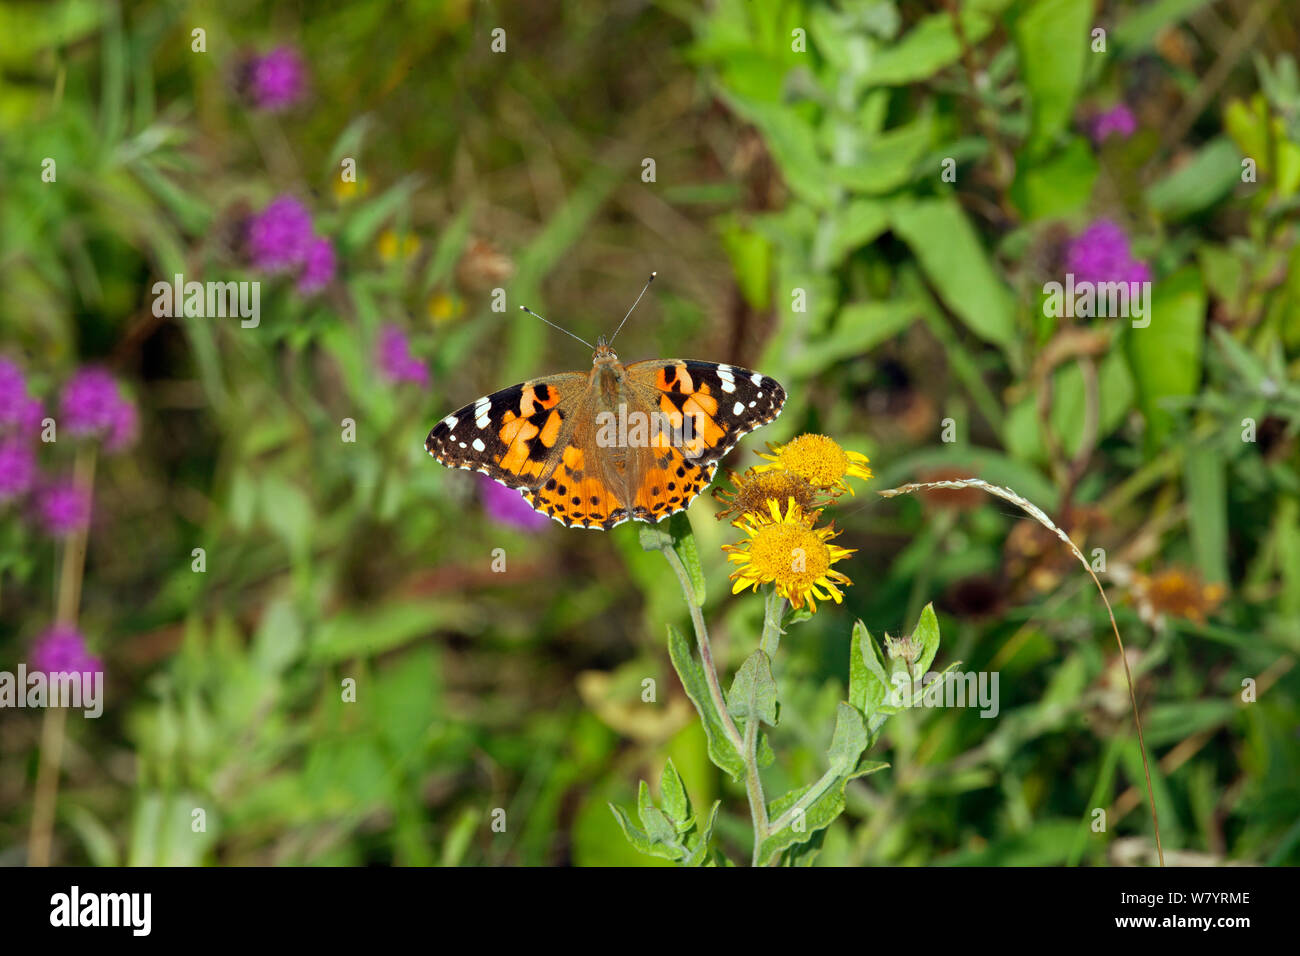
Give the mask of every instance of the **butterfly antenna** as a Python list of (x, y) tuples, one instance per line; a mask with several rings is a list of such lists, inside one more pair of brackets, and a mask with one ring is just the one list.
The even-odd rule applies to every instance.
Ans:
[(650, 285), (657, 276), (657, 272), (652, 272), (647, 280), (645, 285), (613, 335), (609, 341), (611, 345), (619, 332), (636, 306), (641, 300)]
[(595, 346), (573, 333), (551, 322), (533, 311), (526, 306), (521, 305), (519, 309), (539, 319), (549, 326), (558, 330), (574, 338), (593, 349)]

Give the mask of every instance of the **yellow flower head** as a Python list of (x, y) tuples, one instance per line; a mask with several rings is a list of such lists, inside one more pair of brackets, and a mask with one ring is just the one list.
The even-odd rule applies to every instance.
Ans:
[(765, 583), (774, 582), (777, 593), (789, 600), (794, 608), (799, 609), (806, 603), (811, 611), (816, 612), (816, 600), (832, 599), (839, 604), (843, 596), (839, 586), (852, 584), (848, 578), (831, 567), (854, 552), (829, 543), (836, 534), (832, 526), (817, 528), (813, 526), (820, 512), (807, 513), (791, 498), (784, 513), (776, 502), (769, 502), (767, 515), (746, 513), (737, 524), (748, 537), (738, 545), (723, 545), (729, 561), (740, 565), (732, 574), (733, 593)]
[(445, 324), (461, 317), (465, 310), (465, 303), (458, 297), (442, 292), (435, 292), (428, 301), (428, 312), (435, 325)]
[(386, 229), (378, 236), (377, 247), (380, 257), (386, 262), (390, 262), (396, 259), (406, 260), (411, 258), (419, 251), (420, 241), (418, 237), (408, 233), (401, 236), (391, 229)]
[(805, 514), (827, 503), (805, 478), (782, 470), (762, 471), (753, 467), (742, 475), (728, 474), (734, 490), (714, 489), (714, 497), (726, 507), (716, 515), (719, 520), (734, 514), (733, 524), (741, 521), (746, 513), (762, 517), (769, 514), (771, 501), (780, 504), (793, 500)]
[(369, 184), (356, 179), (344, 180), (340, 176), (333, 179), (331, 188), (335, 199), (341, 203), (346, 203), (369, 192)]
[(860, 453), (845, 450), (833, 440), (823, 435), (810, 433), (801, 435), (782, 445), (769, 444), (770, 455), (759, 454), (773, 464), (757, 466), (756, 471), (782, 470), (803, 478), (816, 488), (837, 493), (844, 491), (853, 492), (845, 479), (849, 476), (870, 479), (873, 473), (867, 466), (869, 459)]
[(1137, 574), (1133, 582), (1133, 591), (1141, 618), (1149, 624), (1158, 623), (1166, 614), (1200, 623), (1213, 613), (1226, 596), (1226, 589), (1220, 584), (1203, 584), (1196, 571), (1172, 566), (1151, 575)]

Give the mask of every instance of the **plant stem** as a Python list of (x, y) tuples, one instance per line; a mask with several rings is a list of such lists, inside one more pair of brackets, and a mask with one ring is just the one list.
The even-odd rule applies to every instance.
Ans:
[(744, 740), (728, 710), (719, 681), (711, 650), (711, 645), (701, 608), (695, 603), (693, 585), (682, 561), (671, 547), (662, 547), (661, 551), (677, 575), (690, 612), (709, 690), (727, 736), (737, 750), (743, 752)]
[[(728, 737), (741, 755), (745, 766), (745, 782), (754, 834), (751, 862), (757, 867), (762, 846), (769, 834), (768, 813), (757, 758), (759, 720), (752, 716), (746, 721), (745, 733), (741, 735), (727, 707), (713, 659), (706, 625), (700, 606), (694, 601), (694, 591), (688, 572), (677, 553), (670, 546), (659, 548), (676, 574), (690, 612), (709, 690)], [(786, 601), (772, 589), (765, 597), (765, 618), (760, 648), (771, 657), (779, 646), (780, 624)]]
[[(65, 708), (51, 706), (46, 709), (42, 723), (40, 752), (28, 843), (28, 866), (44, 867), (49, 865), (67, 712)], [(56, 600), (56, 621), (62, 625), (75, 628), (77, 621), (86, 549), (87, 528), (82, 528), (73, 532), (65, 541)], [(74, 484), (84, 494), (89, 495), (93, 484), (96, 461), (94, 447), (83, 446), (78, 452), (74, 465)]]
[(746, 786), (754, 832), (753, 847), (751, 861), (753, 866), (758, 866), (761, 847), (768, 835), (768, 818), (766, 804), (757, 761), (757, 742), (759, 719), (752, 715), (746, 722), (744, 745), (742, 752), (746, 770)]

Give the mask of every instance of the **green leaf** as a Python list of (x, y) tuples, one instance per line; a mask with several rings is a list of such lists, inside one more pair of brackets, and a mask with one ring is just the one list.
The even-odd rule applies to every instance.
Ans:
[(1146, 199), (1151, 208), (1169, 219), (1177, 220), (1203, 210), (1230, 193), (1241, 180), (1241, 157), (1235, 144), (1226, 137), (1218, 137), (1199, 149), (1194, 157), (1151, 186), (1146, 193)]
[(670, 860), (679, 860), (683, 855), (683, 849), (677, 845), (658, 842), (651, 836), (635, 826), (620, 807), (611, 802), (608, 806), (615, 817), (625, 837), (634, 848), (643, 854)]
[(660, 796), (664, 809), (668, 816), (679, 823), (687, 821), (691, 818), (690, 804), (682, 781), (670, 757), (666, 763), (660, 779)]
[(878, 199), (858, 198), (838, 206), (830, 212), (830, 233), (828, 238), (827, 261), (830, 265), (838, 264), (848, 255), (872, 242), (889, 228), (888, 202)]
[(1212, 0), (1154, 0), (1154, 2), (1134, 6), (1127, 9), (1118, 21), (1112, 33), (1112, 39), (1117, 46), (1121, 47), (1126, 55), (1134, 55), (1154, 46), (1157, 37), (1162, 30), (1188, 17), (1198, 9), (1209, 4)]
[(1228, 579), (1228, 567), (1226, 464), (1221, 453), (1212, 445), (1201, 445), (1191, 448), (1183, 463), (1183, 476), (1191, 541), (1197, 565), (1205, 580), (1210, 583), (1226, 583)]
[(918, 623), (912, 635), (913, 643), (919, 643), (921, 648), (921, 655), (914, 665), (916, 673), (923, 675), (927, 673), (939, 649), (940, 637), (939, 627), (932, 603), (928, 603), (921, 612)]
[(1206, 298), (1198, 270), (1190, 265), (1154, 284), (1150, 307), (1150, 326), (1132, 329), (1126, 336), (1127, 353), (1138, 393), (1138, 404), (1147, 421), (1145, 442), (1148, 455), (1161, 449), (1173, 426), (1172, 415), (1160, 404), (1165, 398), (1194, 395), (1201, 381), (1203, 339), (1206, 314)]
[(348, 249), (358, 249), (371, 241), (385, 222), (402, 210), (409, 207), (410, 199), (419, 184), (419, 177), (408, 174), (375, 199), (362, 205), (347, 222), (342, 231), (342, 242)]
[(755, 719), (774, 727), (777, 721), (777, 686), (773, 677), (769, 657), (762, 649), (754, 651), (745, 661), (736, 674), (727, 697), (728, 708), (733, 717), (746, 720)]
[[(783, 824), (763, 842), (758, 857), (759, 865), (764, 865), (788, 847), (806, 843), (835, 820), (845, 807), (844, 788), (850, 780), (875, 772), (887, 765), (875, 762), (850, 763), (843, 767), (844, 755), (852, 751), (861, 738), (865, 749), (866, 730), (856, 709), (842, 702), (838, 708), (836, 729), (828, 755), (833, 767), (816, 783), (791, 791), (772, 803), (769, 808), (769, 820)], [(784, 823), (781, 818), (790, 810), (797, 810)]]
[(890, 683), (885, 661), (879, 646), (860, 619), (853, 625), (850, 660), (849, 702), (869, 719), (877, 714), (888, 700)]
[(668, 646), (671, 660), (685, 691), (699, 713), (706, 734), (708, 754), (711, 761), (738, 782), (745, 778), (745, 766), (741, 755), (732, 744), (725, 731), (723, 720), (713, 703), (702, 665), (696, 662), (692, 651), (685, 639), (672, 625), (668, 625)]
[(797, 111), (784, 105), (759, 102), (731, 94), (725, 97), (736, 113), (754, 125), (762, 132), (765, 144), (776, 160), (790, 188), (805, 201), (818, 208), (825, 208), (831, 205), (832, 194), (828, 167), (817, 147), (813, 129)]
[(1026, 149), (1032, 154), (1039, 153), (1068, 125), (1084, 77), (1085, 61), (1089, 51), (1092, 0), (1035, 0), (1027, 4), (1011, 29), (1018, 51), (1022, 77), (1029, 94), (1030, 134)]
[(854, 129), (845, 136), (852, 145), (844, 163), (832, 166), (832, 173), (838, 182), (857, 193), (869, 195), (880, 195), (891, 192), (912, 179), (918, 164), (930, 145), (933, 134), (933, 125), (929, 116), (923, 116), (914, 121), (870, 137)]
[[(877, 53), (872, 59), (863, 81), (871, 85), (907, 85), (923, 80), (960, 59), (962, 46), (949, 13), (941, 12), (923, 18), (898, 43)], [(968, 43), (977, 45), (992, 29), (995, 21), (989, 16), (1007, 5), (1006, 0), (987, 0), (982, 3), (966, 3), (961, 13), (962, 31)]]
[(1012, 298), (988, 260), (982, 244), (956, 200), (949, 198), (899, 201), (891, 209), (891, 228), (910, 248), (946, 305), (977, 335), (989, 342), (1009, 348), (1017, 341)]
[(1028, 221), (1066, 217), (1087, 207), (1100, 168), (1091, 149), (1082, 137), (1072, 137), (1063, 149), (1036, 163), (1025, 157), (1018, 163), (1016, 178), (1010, 189), (1011, 198)]
[(787, 366), (788, 374), (792, 377), (812, 376), (825, 370), (839, 361), (860, 356), (908, 328), (914, 319), (920, 317), (920, 307), (914, 302), (906, 300), (854, 303), (843, 308), (836, 319), (835, 328), (828, 334), (808, 343), (802, 351), (793, 356)]
[(846, 775), (852, 772), (869, 743), (868, 733), (861, 712), (849, 703), (839, 702), (837, 709), (836, 721), (830, 747), (827, 754), (830, 762), (830, 769), (840, 775)]
[(688, 844), (697, 840), (688, 858), (683, 862), (683, 866), (700, 866), (705, 864), (709, 858), (709, 849), (721, 802), (715, 799), (706, 818), (700, 827), (697, 835)]
[(472, 202), (467, 204), (444, 229), (439, 237), (423, 277), (423, 290), (426, 295), (431, 292), (436, 285), (448, 277), (463, 253), (468, 243), (474, 208)]
[(704, 605), (706, 597), (706, 584), (700, 560), (698, 545), (693, 533), (689, 518), (685, 512), (678, 512), (669, 519), (668, 528), (671, 537), (673, 549), (685, 568), (691, 583), (694, 603), (700, 608)]
[(723, 247), (730, 261), (737, 284), (746, 302), (756, 310), (765, 310), (770, 306), (773, 269), (773, 248), (771, 242), (761, 233), (740, 223), (736, 217), (729, 217), (721, 226), (721, 239)]

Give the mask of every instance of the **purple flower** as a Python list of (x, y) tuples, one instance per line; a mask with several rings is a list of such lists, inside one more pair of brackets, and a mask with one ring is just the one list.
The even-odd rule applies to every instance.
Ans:
[(66, 429), (73, 435), (79, 437), (95, 436), (104, 438), (105, 451), (114, 452), (123, 449), (135, 440), (138, 429), (138, 419), (135, 406), (123, 396), (116, 382), (105, 370), (89, 367), (79, 370), (65, 386), (61, 398), (61, 410)]
[(48, 674), (71, 673), (93, 674), (104, 670), (101, 661), (89, 653), (83, 636), (69, 625), (56, 625), (37, 639), (32, 648), (30, 657), (32, 670)]
[(1074, 274), (1077, 281), (1104, 282), (1143, 282), (1150, 280), (1150, 270), (1146, 264), (1132, 257), (1128, 239), (1121, 227), (1112, 221), (1103, 219), (1093, 223), (1067, 245), (1065, 256), (1067, 271)]
[(1135, 132), (1137, 124), (1135, 116), (1128, 106), (1122, 103), (1108, 110), (1095, 114), (1088, 123), (1090, 135), (1096, 145), (1100, 145), (1113, 134), (1118, 135), (1123, 139), (1127, 139)]
[(86, 527), (89, 521), (91, 507), (90, 494), (71, 481), (63, 480), (48, 483), (35, 492), (35, 516), (51, 536), (62, 537)]
[(334, 247), (331, 241), (325, 238), (317, 238), (312, 240), (305, 253), (303, 269), (296, 286), (300, 293), (308, 295), (318, 291), (326, 286), (334, 277), (336, 262)]
[(22, 440), (12, 439), (0, 439), (0, 504), (5, 504), (27, 493), (31, 486), (36, 474), (36, 458), (32, 449)]
[(518, 491), (506, 487), (479, 473), (480, 491), (485, 510), (491, 519), (498, 523), (530, 531), (535, 531), (545, 527), (551, 519), (541, 513), (536, 511), (523, 499)]
[(24, 436), (35, 433), (39, 428), (42, 410), (40, 401), (29, 396), (24, 374), (18, 365), (8, 359), (0, 358), (0, 433), (15, 432)]
[(407, 382), (424, 387), (429, 385), (430, 377), (426, 366), (410, 352), (409, 339), (398, 325), (388, 324), (380, 330), (376, 359), (381, 374), (390, 382), (396, 384)]
[(252, 99), (258, 108), (273, 111), (282, 110), (294, 104), (303, 96), (305, 89), (305, 69), (303, 61), (297, 51), (289, 47), (276, 47), (263, 56), (254, 58), (248, 66), (247, 83)]
[(306, 207), (290, 196), (281, 196), (272, 201), (263, 211), (252, 218), (248, 227), (248, 242), (253, 264), (264, 271), (277, 272), (301, 265), (305, 260), (313, 241), (313, 229), (311, 217)]

